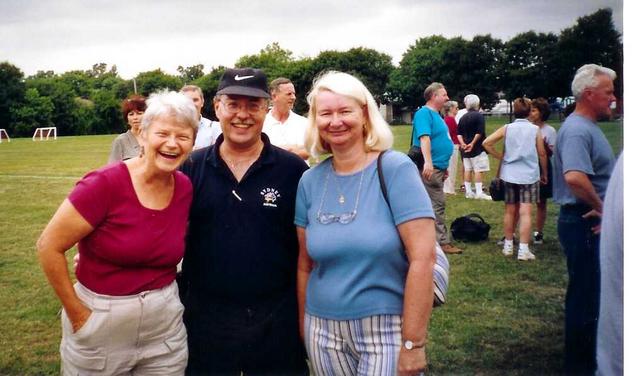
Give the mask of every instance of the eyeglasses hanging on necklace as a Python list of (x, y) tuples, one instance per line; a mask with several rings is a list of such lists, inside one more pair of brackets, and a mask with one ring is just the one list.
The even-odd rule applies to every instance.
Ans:
[[(324, 189), (317, 215), (317, 219), (320, 224), (330, 224), (336, 222), (343, 224), (349, 224), (356, 218), (360, 195), (362, 187), (365, 168), (363, 165), (361, 172), (355, 201), (354, 208), (351, 212), (341, 213), (342, 214), (326, 213), (322, 212), (327, 194), (330, 175), (334, 172), (332, 165), (328, 170), (326, 175)], [(334, 177), (337, 185), (337, 189), (339, 192), (338, 199), (338, 203), (342, 205), (346, 201), (338, 182), (337, 177)]]

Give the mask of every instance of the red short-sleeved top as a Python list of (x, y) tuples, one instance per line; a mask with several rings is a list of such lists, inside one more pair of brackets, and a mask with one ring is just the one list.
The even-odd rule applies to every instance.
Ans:
[(457, 132), (457, 124), (454, 117), (450, 116), (446, 116), (444, 119), (449, 131), (450, 137), (455, 145), (459, 145), (459, 141), (457, 137), (458, 133)]
[(81, 256), (76, 271), (77, 280), (96, 293), (115, 296), (130, 295), (163, 287), (175, 280), (176, 266), (184, 255), (186, 226), (192, 198), (192, 186), (190, 180), (183, 174), (177, 171), (173, 173), (175, 181), (173, 196), (170, 203), (165, 209), (155, 210), (146, 208), (139, 202), (127, 167), (122, 161), (104, 167), (89, 173), (78, 183), (69, 196), (69, 200), (78, 211), (95, 229), (78, 243), (79, 252)]

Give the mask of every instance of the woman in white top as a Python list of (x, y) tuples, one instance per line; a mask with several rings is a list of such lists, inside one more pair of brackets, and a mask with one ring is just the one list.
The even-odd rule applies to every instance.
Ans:
[[(507, 256), (513, 255), (513, 238), (515, 223), (516, 209), (519, 213), (519, 221), (520, 241), (518, 253), (518, 260), (534, 260), (535, 257), (528, 247), (530, 238), (532, 204), (538, 202), (539, 196), (539, 183), (546, 184), (547, 180), (547, 161), (542, 137), (539, 128), (527, 120), (531, 110), (531, 100), (524, 98), (517, 98), (513, 105), (515, 121), (497, 130), (483, 142), (483, 146), (488, 153), (500, 160), (502, 164), (500, 176), (505, 185), (505, 201), (504, 230), (505, 240), (502, 253)], [(505, 137), (504, 153), (500, 153), (494, 147), (495, 143)]]

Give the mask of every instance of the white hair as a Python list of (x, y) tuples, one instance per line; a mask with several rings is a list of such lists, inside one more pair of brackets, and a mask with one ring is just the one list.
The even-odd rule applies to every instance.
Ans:
[(464, 99), (465, 107), (467, 110), (472, 109), (477, 110), (479, 109), (480, 99), (477, 95), (473, 94), (468, 94)]
[(381, 151), (391, 148), (393, 141), (393, 135), (389, 126), (383, 118), (372, 95), (362, 82), (354, 76), (346, 73), (334, 71), (329, 71), (315, 78), (313, 86), (307, 98), (310, 107), (308, 116), (309, 122), (305, 137), (305, 148), (315, 157), (326, 152), (330, 152), (329, 147), (321, 138), (315, 121), (317, 109), (316, 100), (317, 95), (322, 91), (328, 91), (351, 98), (361, 105), (366, 105), (367, 109), (365, 114), (367, 121), (365, 125), (365, 149), (368, 151)]
[(146, 102), (147, 108), (144, 113), (141, 123), (141, 131), (145, 132), (151, 123), (158, 118), (168, 116), (174, 116), (179, 123), (190, 126), (196, 133), (199, 125), (199, 117), (193, 101), (183, 94), (173, 91), (169, 91), (165, 89), (150, 95)]
[(594, 87), (598, 85), (597, 76), (602, 75), (608, 76), (612, 81), (616, 79), (617, 75), (612, 69), (595, 64), (586, 64), (579, 68), (576, 73), (572, 82), (571, 87), (572, 92), (576, 100), (579, 100), (585, 89)]

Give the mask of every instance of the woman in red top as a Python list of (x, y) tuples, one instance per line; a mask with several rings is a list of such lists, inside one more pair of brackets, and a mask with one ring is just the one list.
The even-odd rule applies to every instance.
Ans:
[[(63, 305), (62, 320), (63, 333), (60, 349), (63, 374), (87, 374), (102, 375), (137, 373), (182, 375), (186, 367), (187, 357), (186, 331), (182, 322), (183, 307), (179, 299), (175, 280), (176, 266), (184, 254), (184, 240), (189, 210), (192, 198), (192, 187), (188, 178), (177, 170), (192, 150), (198, 123), (198, 115), (192, 101), (180, 93), (165, 91), (151, 96), (142, 120), (140, 156), (106, 166), (88, 174), (80, 181), (58, 209), (37, 242), (38, 255), (44, 272)], [(77, 283), (72, 285), (64, 253), (76, 244), (81, 255), (76, 271)]]
[(449, 130), (449, 134), (454, 146), (453, 153), (451, 156), (448, 168), (448, 176), (444, 183), (444, 192), (448, 194), (455, 194), (455, 187), (457, 170), (458, 160), (460, 159), (459, 154), (459, 141), (457, 135), (457, 123), (455, 119), (459, 109), (457, 101), (449, 101), (444, 104), (443, 108), (444, 120)]

